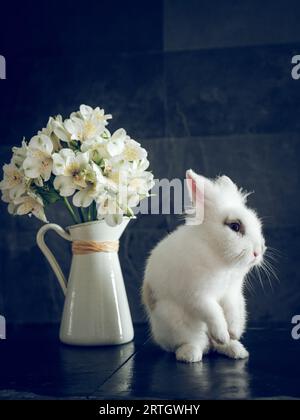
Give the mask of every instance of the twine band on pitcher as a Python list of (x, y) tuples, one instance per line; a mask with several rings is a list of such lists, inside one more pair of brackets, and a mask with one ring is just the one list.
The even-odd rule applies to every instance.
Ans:
[(119, 241), (102, 241), (104, 242), (92, 241), (76, 240), (72, 242), (72, 251), (74, 255), (84, 255), (92, 253), (103, 252), (118, 252), (119, 246)]

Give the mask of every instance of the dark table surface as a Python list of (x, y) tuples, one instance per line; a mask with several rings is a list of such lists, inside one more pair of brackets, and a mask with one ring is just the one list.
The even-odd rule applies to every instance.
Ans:
[(250, 359), (237, 361), (214, 355), (206, 356), (201, 363), (189, 364), (177, 363), (173, 355), (163, 352), (152, 343), (146, 325), (135, 325), (135, 342), (120, 346), (85, 348), (65, 346), (58, 341), (58, 326), (30, 326), (8, 327), (7, 340), (0, 340), (0, 399), (157, 399), (217, 399), (300, 398), (300, 362), (300, 342), (292, 339), (290, 330), (282, 328), (249, 328), (244, 341), (250, 352)]

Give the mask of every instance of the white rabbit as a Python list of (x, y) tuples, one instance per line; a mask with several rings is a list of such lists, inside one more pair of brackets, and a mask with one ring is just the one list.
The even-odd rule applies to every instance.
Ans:
[(236, 359), (248, 357), (248, 352), (239, 340), (244, 332), (246, 320), (245, 300), (243, 294), (243, 286), (245, 275), (255, 265), (261, 265), (266, 248), (261, 223), (254, 211), (246, 207), (247, 194), (241, 190), (226, 176), (219, 177), (214, 181), (195, 174), (191, 169), (186, 173), (189, 186), (189, 192), (194, 204), (199, 205), (202, 201), (204, 208), (204, 219), (197, 225), (191, 225), (187, 223), (162, 240), (153, 250), (147, 263), (142, 291), (142, 297), (150, 322), (153, 337), (157, 344), (167, 351), (175, 352), (177, 360), (188, 362), (201, 361), (204, 354), (212, 350)]

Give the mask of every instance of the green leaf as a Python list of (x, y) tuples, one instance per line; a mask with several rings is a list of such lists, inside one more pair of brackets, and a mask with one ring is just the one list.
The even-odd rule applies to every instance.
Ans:
[(45, 183), (42, 187), (36, 186), (32, 186), (32, 187), (37, 194), (41, 197), (43, 201), (45, 206), (47, 205), (56, 203), (58, 201), (62, 200), (62, 198), (59, 194), (58, 191), (55, 190), (53, 186), (53, 182), (54, 176), (52, 175), (49, 181)]
[(45, 205), (53, 204), (62, 199), (62, 198), (54, 189), (50, 191), (47, 191), (40, 187), (38, 187), (37, 186), (36, 191), (41, 197), (42, 198)]
[(78, 141), (74, 140), (72, 140), (69, 144), (69, 149), (70, 147), (73, 151), (80, 150), (80, 145)]
[(128, 207), (126, 211), (126, 216), (130, 218), (133, 217), (134, 217), (134, 213), (132, 209)]

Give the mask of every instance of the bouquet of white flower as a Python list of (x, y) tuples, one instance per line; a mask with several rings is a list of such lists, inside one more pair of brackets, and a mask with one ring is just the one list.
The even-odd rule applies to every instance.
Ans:
[(45, 213), (45, 209), (48, 205), (62, 200), (72, 216), (75, 224), (104, 219), (110, 225), (115, 225), (121, 223), (123, 216), (134, 217), (133, 208), (144, 198), (149, 196), (149, 192), (154, 184), (153, 175), (147, 169), (149, 165), (147, 158), (147, 151), (137, 142), (129, 137), (124, 129), (120, 128), (112, 134), (106, 127), (112, 115), (105, 115), (104, 110), (98, 107), (94, 109), (82, 104), (79, 111), (72, 113), (68, 119), (63, 120), (61, 116), (50, 117), (47, 126), (37, 133), (28, 143), (24, 139), (20, 147), (14, 147), (11, 162), (3, 166), (4, 178), (0, 184), (0, 188), (2, 192), (2, 200), (7, 203), (9, 213), (19, 215), (33, 215), (43, 221), (48, 222)]

